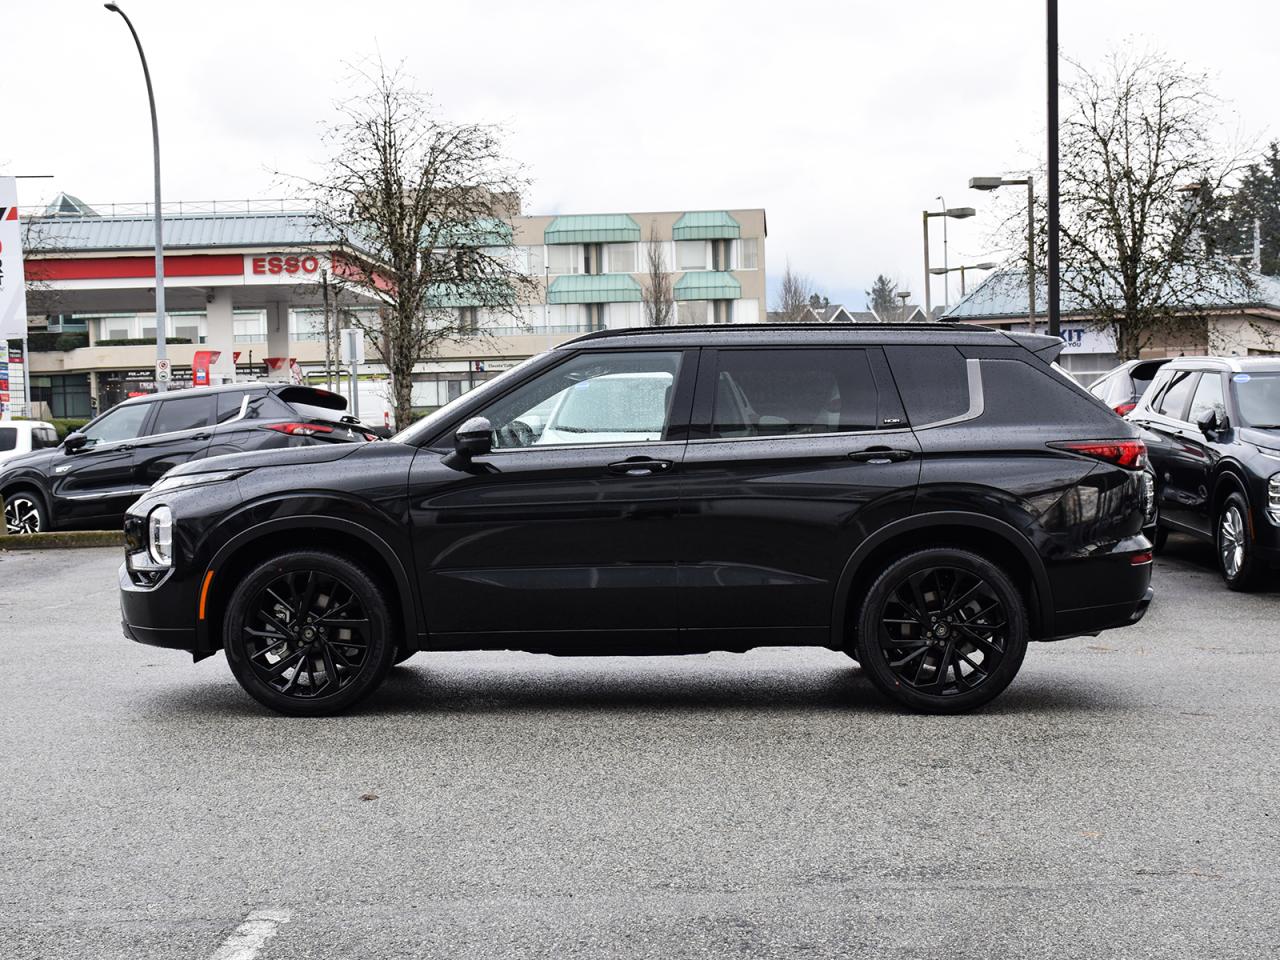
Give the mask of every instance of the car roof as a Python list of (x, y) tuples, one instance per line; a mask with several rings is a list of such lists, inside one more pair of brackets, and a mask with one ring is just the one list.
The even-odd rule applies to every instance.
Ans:
[(0, 427), (11, 427), (29, 431), (39, 428), (56, 429), (53, 424), (46, 421), (26, 420), (0, 420)]
[(601, 349), (622, 346), (651, 346), (656, 340), (672, 346), (794, 345), (897, 345), (901, 344), (986, 345), (1008, 346), (1012, 342), (1027, 345), (1035, 340), (1034, 350), (1059, 340), (1025, 334), (1012, 334), (993, 328), (968, 323), (932, 322), (899, 324), (885, 323), (769, 323), (646, 327), (595, 331), (562, 343), (556, 348)]
[(1232, 357), (1180, 357), (1170, 360), (1168, 366), (1173, 369), (1209, 369), (1216, 368), (1231, 372), (1280, 372), (1280, 355), (1276, 356)]
[(267, 382), (253, 381), (219, 385), (173, 389), (160, 393), (155, 393), (127, 399), (115, 406), (134, 405), (185, 396), (222, 393), (251, 390), (268, 390), (277, 389), (294, 385), (287, 382)]

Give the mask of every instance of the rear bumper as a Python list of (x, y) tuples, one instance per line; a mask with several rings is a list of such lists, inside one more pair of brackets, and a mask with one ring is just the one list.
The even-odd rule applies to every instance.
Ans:
[(1043, 639), (1055, 640), (1084, 635), (1094, 635), (1104, 630), (1120, 628), (1137, 623), (1145, 616), (1155, 594), (1151, 584), (1152, 562), (1132, 563), (1133, 554), (1151, 550), (1146, 537), (1135, 537), (1119, 543), (1109, 552), (1056, 565), (1050, 572), (1055, 604), (1052, 628)]

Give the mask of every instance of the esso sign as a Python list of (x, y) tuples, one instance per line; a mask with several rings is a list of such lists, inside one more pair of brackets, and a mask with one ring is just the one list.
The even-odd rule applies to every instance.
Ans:
[(314, 255), (268, 255), (250, 257), (250, 272), (255, 276), (281, 276), (296, 277), (300, 275), (313, 277), (319, 274), (321, 267), (319, 258)]

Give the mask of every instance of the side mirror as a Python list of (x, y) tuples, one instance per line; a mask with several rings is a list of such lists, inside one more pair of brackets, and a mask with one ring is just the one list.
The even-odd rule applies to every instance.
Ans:
[(69, 455), (76, 452), (83, 448), (89, 440), (85, 434), (78, 432), (69, 433), (63, 442), (64, 451)]
[(492, 448), (492, 427), (490, 421), (483, 417), (474, 417), (463, 423), (455, 433), (455, 451), (461, 457), (469, 458), (478, 455), (484, 455), (490, 453)]
[(1217, 405), (1206, 411), (1197, 419), (1196, 424), (1204, 436), (1211, 439), (1216, 435), (1228, 429), (1229, 423), (1224, 408)]

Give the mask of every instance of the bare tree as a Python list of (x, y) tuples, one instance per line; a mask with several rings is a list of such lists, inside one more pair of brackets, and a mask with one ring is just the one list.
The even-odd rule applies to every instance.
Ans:
[(352, 68), (352, 83), (365, 91), (338, 105), (339, 117), (323, 137), (329, 156), (319, 177), (291, 177), (314, 200), (317, 237), (340, 246), (342, 254), (334, 257), (334, 280), (380, 300), (379, 310), (352, 316), (390, 372), (396, 425), (402, 427), (412, 420), (412, 383), (415, 364), (436, 354), (443, 344), (485, 338), (484, 329), (476, 324), (476, 310), (498, 310), (518, 317), (520, 305), (533, 300), (537, 284), (514, 260), (510, 226), (500, 217), (515, 208), (527, 183), (504, 154), (500, 129), (489, 125), (452, 123), (438, 117), (428, 96), (415, 88), (399, 68), (389, 69), (380, 62), (368, 70)]
[(782, 280), (775, 303), (775, 312), (780, 313), (784, 322), (799, 322), (810, 316), (810, 299), (813, 294), (814, 284), (810, 278), (793, 270), (789, 260), (787, 260)]
[[(1239, 265), (1216, 252), (1206, 229), (1216, 199), (1221, 197), (1243, 165), (1246, 150), (1222, 146), (1213, 138), (1218, 102), (1209, 90), (1207, 77), (1159, 54), (1113, 55), (1096, 71), (1072, 61), (1075, 75), (1062, 86), (1068, 103), (1060, 131), (1061, 169), (1060, 281), (1064, 306), (1082, 315), (1091, 326), (1111, 334), (1122, 358), (1133, 358), (1155, 342), (1204, 341), (1206, 305), (1247, 302), (1252, 291), (1252, 279)], [(1044, 276), (1047, 242), (1044, 216), (1037, 216), (1037, 268)], [(1025, 212), (1009, 217), (1010, 233), (1025, 235)], [(1025, 252), (1013, 262), (1025, 268)]]
[(646, 320), (649, 325), (657, 327), (670, 325), (674, 318), (674, 296), (672, 276), (667, 264), (664, 244), (658, 238), (655, 224), (651, 223), (648, 240), (645, 245), (646, 259), (646, 278), (642, 291), (642, 297)]

